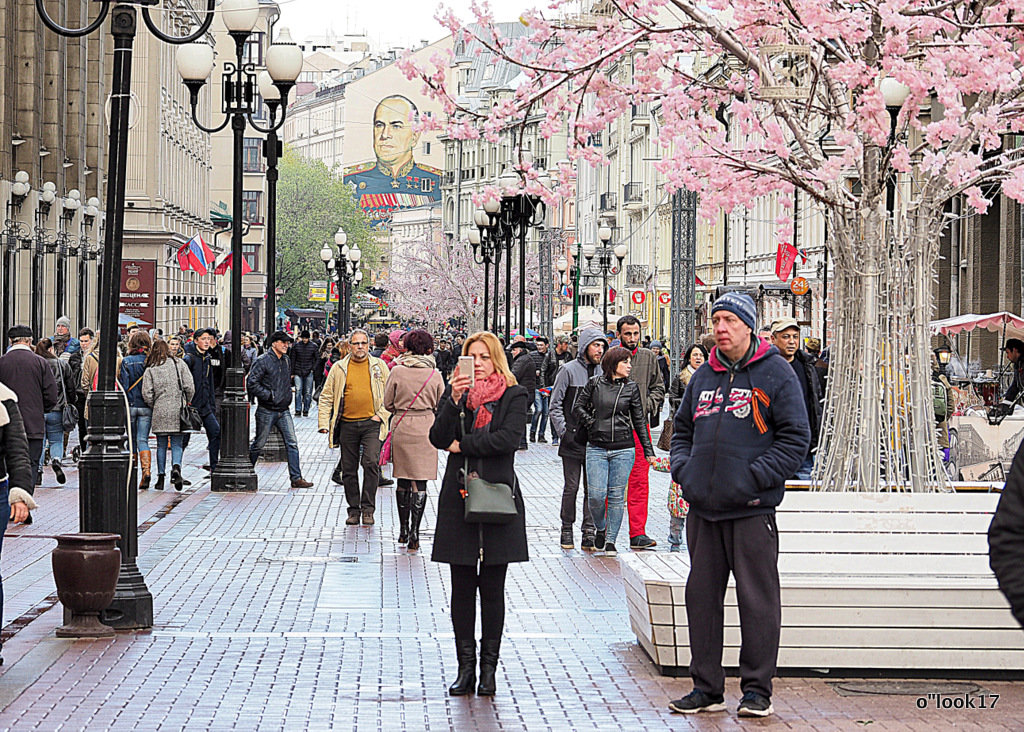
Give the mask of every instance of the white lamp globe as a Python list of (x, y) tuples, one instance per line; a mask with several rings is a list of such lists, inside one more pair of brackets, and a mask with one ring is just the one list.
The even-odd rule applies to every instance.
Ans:
[(181, 78), (185, 81), (207, 81), (213, 69), (215, 60), (213, 48), (206, 43), (198, 41), (182, 45), (177, 49), (175, 58), (177, 70)]
[(260, 9), (258, 0), (223, 0), (221, 7), (222, 17), (228, 32), (245, 33), (250, 33), (258, 22)]
[(348, 257), (350, 261), (354, 264), (358, 264), (361, 258), (361, 251), (358, 246), (358, 243), (354, 247), (349, 250)]
[(614, 247), (613, 251), (616, 257), (620, 260), (624, 259), (627, 253), (628, 249), (626, 244), (620, 243)]
[(500, 200), (493, 198), (489, 198), (485, 200), (484, 205), (485, 212), (489, 214), (497, 214), (500, 210), (501, 205)]
[(605, 243), (611, 239), (612, 233), (611, 228), (606, 225), (603, 225), (598, 228), (598, 236), (601, 241)]
[(355, 274), (355, 281), (357, 284), (361, 282), (363, 278), (363, 272), (359, 269)]
[(268, 102), (279, 102), (281, 98), (280, 92), (269, 73), (265, 70), (258, 73), (257, 82), (260, 94), (263, 99)]
[(470, 229), (468, 233), (468, 237), (470, 244), (474, 246), (474, 247), (479, 246), (481, 242), (481, 238), (479, 229)]
[(560, 256), (556, 263), (556, 267), (559, 272), (564, 274), (568, 268), (568, 264), (567, 260), (564, 256)]
[(340, 248), (345, 246), (347, 242), (347, 234), (342, 230), (344, 229), (339, 228), (335, 235), (335, 244)]
[(19, 170), (15, 176), (15, 181), (21, 183), (28, 183), (30, 179), (28, 172), (23, 170)]
[(330, 247), (324, 246), (320, 252), (320, 258), (325, 264), (333, 259), (333, 253)]
[(489, 217), (486, 210), (482, 208), (477, 208), (474, 213), (474, 222), (477, 227), (486, 227), (489, 223)]
[(909, 95), (910, 91), (909, 87), (890, 77), (885, 77), (881, 82), (879, 87), (882, 94), (885, 105), (890, 108), (901, 107)]
[(596, 252), (596, 245), (592, 243), (587, 243), (582, 246), (582, 252), (584, 256), (587, 260), (591, 260), (595, 256)]
[(287, 28), (282, 28), (279, 32), (276, 42), (271, 45), (267, 51), (266, 62), (267, 70), (273, 81), (291, 83), (295, 82), (302, 70), (303, 64), (303, 57), (301, 49), (293, 42), (290, 32)]
[(87, 205), (93, 207), (98, 208), (100, 205), (100, 201), (96, 196), (88, 198)]

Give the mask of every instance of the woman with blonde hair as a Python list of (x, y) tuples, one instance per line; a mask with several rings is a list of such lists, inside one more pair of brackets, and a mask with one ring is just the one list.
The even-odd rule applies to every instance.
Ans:
[[(495, 676), (504, 621), (504, 589), (508, 563), (529, 560), (525, 528), (525, 510), (515, 471), (515, 455), (526, 426), (527, 405), (532, 395), (516, 383), (498, 339), (489, 332), (477, 332), (463, 343), (462, 355), (474, 358), (474, 379), (456, 372), (440, 403), (430, 434), (431, 445), (449, 452), (446, 469), (437, 502), (437, 519), (431, 560), (451, 565), (451, 611), (458, 661), (458, 677), (448, 691), (451, 696), (472, 694), (476, 678), (476, 645), (474, 637), (476, 599), (479, 592), (481, 610), (480, 683), (475, 692), (486, 697), (495, 694)], [(512, 485), (517, 514), (511, 522), (502, 524), (466, 522), (462, 469), (487, 481)]]

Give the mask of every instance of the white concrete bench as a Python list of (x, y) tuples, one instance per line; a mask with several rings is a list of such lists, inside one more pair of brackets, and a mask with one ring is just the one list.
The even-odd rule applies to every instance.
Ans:
[[(778, 513), (782, 618), (779, 670), (977, 670), (1024, 671), (1024, 636), (988, 567), (987, 531), (999, 494), (906, 494), (789, 492)], [(645, 552), (619, 555), (632, 628), (643, 648), (665, 675), (686, 675), (690, 657), (684, 593), (690, 558), (684, 553)], [(740, 631), (734, 584), (731, 579), (725, 602), (724, 666), (738, 667)]]

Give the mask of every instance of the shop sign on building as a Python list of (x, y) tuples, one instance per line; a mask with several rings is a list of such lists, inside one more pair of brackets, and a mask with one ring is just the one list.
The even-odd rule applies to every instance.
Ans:
[(155, 325), (155, 316), (154, 307), (156, 295), (156, 262), (152, 260), (127, 260), (122, 262), (119, 298), (119, 313), (129, 320), (148, 326)]

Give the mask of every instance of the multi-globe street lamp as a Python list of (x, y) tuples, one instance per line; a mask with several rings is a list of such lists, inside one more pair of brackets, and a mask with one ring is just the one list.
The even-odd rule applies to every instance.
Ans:
[(339, 336), (349, 331), (350, 327), (351, 292), (353, 285), (358, 285), (364, 277), (358, 266), (362, 253), (357, 243), (350, 249), (347, 244), (347, 234), (340, 226), (333, 240), (339, 251), (340, 265), (335, 259), (335, 253), (331, 245), (325, 245), (319, 254), (328, 271), (328, 299), (330, 291), (330, 281), (336, 282), (338, 295), (337, 328)]
[[(83, 532), (116, 533), (120, 535), (121, 567), (113, 601), (101, 617), (105, 623), (120, 628), (147, 628), (153, 625), (153, 599), (138, 568), (137, 493), (128, 489), (130, 457), (126, 449), (127, 417), (123, 404), (123, 395), (115, 391), (116, 341), (124, 218), (133, 45), (137, 30), (137, 5), (150, 32), (162, 41), (173, 44), (189, 43), (203, 36), (212, 24), (216, 0), (207, 0), (203, 20), (193, 32), (183, 37), (170, 36), (158, 28), (150, 13), (151, 0), (98, 0), (99, 9), (97, 17), (79, 29), (64, 27), (49, 17), (46, 0), (36, 0), (36, 10), (46, 28), (62, 37), (81, 38), (98, 30), (110, 14), (113, 40), (109, 126), (108, 159), (106, 182), (106, 223), (99, 291), (99, 360), (97, 381), (88, 398), (89, 419), (85, 450), (80, 461), (80, 527)], [(224, 0), (223, 9), (227, 12), (237, 0)]]
[[(628, 251), (627, 247), (623, 242), (611, 247), (612, 229), (607, 224), (603, 224), (598, 227), (598, 237), (601, 243), (600, 248), (592, 243), (583, 244), (581, 248), (588, 272), (602, 277), (602, 305), (603, 329), (607, 331), (608, 317), (608, 276), (621, 270), (622, 263)], [(618, 261), (615, 265), (612, 260), (613, 256)]]
[[(245, 62), (246, 43), (259, 18), (260, 10), (259, 0), (224, 0), (222, 6), (223, 20), (235, 45), (235, 60), (225, 62), (222, 80), (224, 120), (218, 125), (209, 127), (200, 122), (198, 115), (199, 93), (214, 69), (214, 49), (204, 42), (193, 42), (180, 46), (176, 59), (178, 71), (190, 93), (191, 116), (195, 125), (205, 132), (215, 134), (230, 125), (233, 136), (233, 205), (231, 251), (231, 354), (241, 354), (242, 308), (243, 178), (244, 134), (248, 123), (258, 132), (269, 134), (280, 128), (285, 122), (287, 97), (302, 69), (303, 59), (301, 51), (283, 30), (279, 35), (279, 42), (272, 44), (266, 52), (266, 65), (272, 86), (277, 88), (281, 115), (267, 127), (260, 126), (252, 119), (257, 110), (257, 74), (254, 64)], [(249, 405), (244, 388), (244, 370), (239, 359), (233, 358), (227, 369), (225, 391), (221, 409), (222, 444), (220, 458), (211, 478), (211, 491), (253, 491), (257, 489), (257, 478), (248, 454)]]
[[(500, 201), (491, 197), (486, 200), (483, 208), (476, 211), (474, 221), (479, 231), (477, 236), (470, 235), (470, 241), (476, 258), (478, 248), (482, 253), (486, 242), (495, 254), (495, 267), (494, 330), (497, 331), (498, 287), (499, 271), (498, 266), (501, 250), (506, 251), (506, 290), (504, 330), (506, 344), (511, 340), (511, 302), (512, 246), (519, 244), (519, 331), (524, 334), (528, 325), (526, 314), (526, 236), (530, 228), (544, 226), (545, 204), (540, 196), (527, 193), (522, 186), (523, 176), (508, 166), (498, 179), (498, 187), (501, 193)], [(545, 171), (540, 171), (536, 181), (545, 189), (550, 186), (550, 178)], [(525, 151), (518, 157), (524, 166), (532, 165), (532, 155)]]
[(488, 328), (490, 277), (491, 264), (494, 264), (494, 302), (492, 331), (496, 333), (498, 329), (498, 301), (501, 254), (505, 243), (490, 226), (490, 216), (497, 214), (500, 210), (500, 201), (489, 197), (483, 207), (477, 209), (474, 214), (475, 229), (470, 229), (468, 236), (472, 249), (475, 263), (484, 265), (483, 328)]

